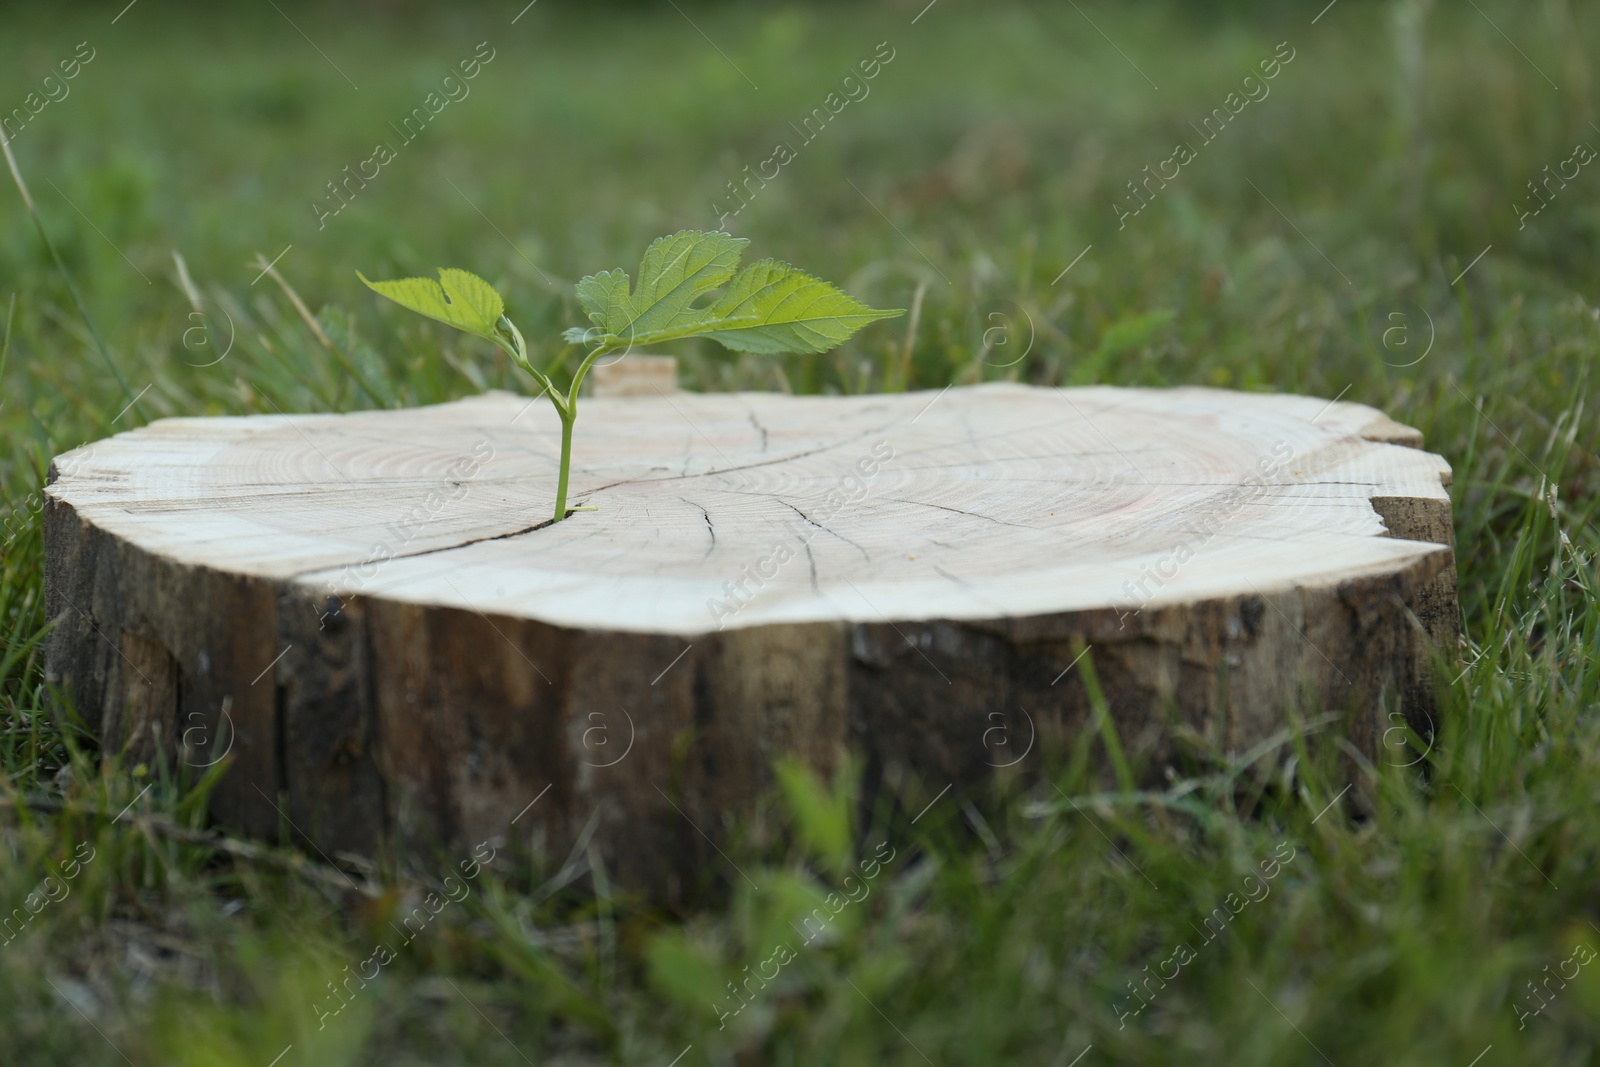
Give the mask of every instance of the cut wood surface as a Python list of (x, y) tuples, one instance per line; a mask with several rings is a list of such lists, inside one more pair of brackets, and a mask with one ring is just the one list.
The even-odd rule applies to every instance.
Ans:
[(1189, 747), (1236, 754), (1283, 728), (1289, 708), (1331, 715), (1335, 732), (1377, 759), (1398, 713), (1420, 727), (1431, 721), (1430, 649), (1453, 653), (1457, 615), (1446, 462), (1420, 449), (1420, 435), (1368, 407), (1313, 398), (1191, 389), (1043, 388), (998, 384), (933, 392), (852, 397), (676, 393), (581, 403), (570, 502), (595, 508), (551, 525), (560, 429), (547, 402), (497, 393), (422, 410), (164, 420), (57, 457), (46, 505), (50, 669), (111, 748), (198, 768), (226, 751), (233, 764), (214, 797), (218, 820), (257, 835), (292, 834), (326, 852), (374, 853), (386, 843), (451, 845), (497, 837), (529, 841), (559, 858), (580, 843), (597, 849), (616, 878), (674, 893), (722, 863), (713, 844), (766, 788), (774, 759), (789, 753), (826, 772), (851, 748), (866, 754), (869, 786), (919, 795), (1046, 767), (1080, 736), (1093, 710), (1083, 668), (1091, 664), (1125, 748), (1157, 769)]

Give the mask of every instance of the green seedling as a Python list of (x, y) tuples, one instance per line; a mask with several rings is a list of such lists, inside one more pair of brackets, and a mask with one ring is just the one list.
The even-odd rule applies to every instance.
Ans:
[(821, 354), (837, 346), (871, 322), (905, 312), (869, 308), (835, 287), (772, 258), (739, 268), (746, 240), (721, 232), (685, 231), (655, 240), (644, 253), (636, 288), (621, 267), (585, 277), (576, 285), (576, 298), (593, 325), (568, 329), (563, 336), (568, 343), (592, 346), (562, 393), (548, 374), (533, 365), (523, 335), (506, 315), (503, 298), (488, 282), (462, 269), (440, 268), (438, 280), (419, 278), (374, 282), (356, 273), (369, 288), (407, 308), (500, 346), (548, 395), (561, 422), (562, 438), (554, 522), (566, 518), (572, 439), (581, 384), (595, 361), (608, 354), (671, 341), (705, 336), (732, 350), (760, 354)]

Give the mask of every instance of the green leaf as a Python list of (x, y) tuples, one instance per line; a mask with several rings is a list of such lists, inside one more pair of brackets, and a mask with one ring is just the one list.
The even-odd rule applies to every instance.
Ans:
[(811, 853), (835, 870), (842, 870), (848, 863), (852, 845), (853, 771), (847, 766), (842, 769), (832, 790), (803, 762), (791, 755), (778, 760), (776, 771), (788, 808), (794, 817), (797, 836)]
[(441, 268), (439, 272), (442, 288), (451, 302), (452, 309), (462, 313), (464, 320), (470, 313), (473, 323), (491, 333), (505, 312), (504, 302), (501, 296), (488, 282), (469, 272), (454, 268)]
[(577, 298), (591, 320), (608, 334), (624, 341), (644, 335), (680, 330), (704, 320), (705, 312), (691, 307), (695, 301), (726, 283), (735, 274), (746, 240), (722, 232), (684, 231), (653, 241), (642, 258), (637, 289), (630, 295), (628, 274), (619, 268), (583, 278), (577, 286)]
[[(832, 349), (872, 321), (904, 313), (870, 309), (829, 284), (776, 260), (764, 260), (735, 273), (746, 240), (719, 232), (683, 231), (652, 243), (641, 262), (639, 285), (630, 292), (630, 277), (620, 268), (585, 277), (577, 284), (577, 300), (598, 330), (569, 329), (564, 335), (566, 341), (618, 347), (707, 335), (730, 349), (765, 354), (789, 352), (815, 354)], [(695, 306), (702, 297), (725, 285), (724, 293), (709, 306)]]
[(761, 354), (794, 353), (818, 354), (832, 349), (871, 322), (904, 314), (904, 310), (880, 310), (869, 308), (828, 283), (811, 276), (783, 262), (768, 259), (751, 265), (740, 273), (711, 310), (711, 316), (732, 323), (745, 318), (746, 324), (729, 329), (707, 328), (702, 332), (730, 349)]
[(486, 281), (466, 271), (452, 268), (440, 268), (440, 281), (426, 278), (417, 278), (372, 282), (358, 272), (358, 276), (369, 288), (406, 308), (474, 335), (500, 343), (495, 329), (504, 312), (504, 303), (499, 293)]
[(625, 270), (619, 268), (584, 277), (576, 285), (576, 295), (580, 305), (596, 327), (608, 334), (624, 335), (628, 333), (633, 317), (629, 291), (630, 279)]

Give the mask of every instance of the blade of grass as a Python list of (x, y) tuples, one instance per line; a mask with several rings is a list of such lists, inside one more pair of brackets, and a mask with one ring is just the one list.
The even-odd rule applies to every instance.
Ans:
[(0, 126), (0, 149), (4, 154), (15, 184), (42, 240), (49, 252), (94, 340), (96, 347), (110, 372), (141, 419), (146, 417), (132, 389), (113, 359), (78, 289), (48, 233), (41, 216), (26, 186), (4, 130)]

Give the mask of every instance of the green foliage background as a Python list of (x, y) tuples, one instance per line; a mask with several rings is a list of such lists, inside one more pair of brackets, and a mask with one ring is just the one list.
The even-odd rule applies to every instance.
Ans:
[[(66, 895), (0, 948), (0, 1060), (8, 1064), (268, 1065), (399, 1063), (823, 1063), (1595, 1064), (1600, 985), (1592, 967), (1540, 987), (1583, 944), (1598, 945), (1596, 411), (1598, 174), (1588, 167), (1520, 229), (1529, 183), (1599, 137), (1592, 75), (1600, 11), (1568, 0), (1250, 4), (970, 3), (921, 4), (565, 5), (433, 5), (178, 7), (145, 0), (124, 5), (11, 5), (0, 29), (0, 116), (86, 40), (96, 56), (14, 141), (20, 167), (129, 389), (109, 373), (11, 185), (0, 187), (4, 546), (0, 566), (0, 913), (17, 906), (83, 841), (97, 850)], [(563, 888), (550, 870), (508, 859), (321, 1030), (310, 1002), (371, 947), (411, 889), (355, 894), (318, 857), (192, 841), (174, 830), (202, 826), (204, 798), (95, 749), (83, 728), (45, 712), (37, 494), (50, 455), (159, 416), (332, 410), (425, 403), (525, 383), (494, 348), (376, 302), (352, 273), (401, 278), (456, 263), (499, 286), (536, 354), (583, 318), (569, 295), (581, 274), (631, 261), (658, 234), (713, 225), (728, 188), (885, 40), (895, 59), (729, 223), (757, 254), (796, 261), (875, 307), (921, 307), (919, 316), (878, 324), (826, 357), (733, 357), (708, 344), (682, 355), (689, 387), (857, 392), (1005, 378), (1044, 383), (1193, 384), (1346, 396), (1419, 427), (1452, 464), (1466, 641), (1433, 745), (1414, 767), (1372, 766), (1354, 800), (1299, 743), (1297, 727), (1318, 709), (1288, 709), (1282, 744), (1249, 754), (1209, 753), (1161, 792), (1103, 791), (1067, 766), (1034, 794), (942, 799), (918, 822), (885, 811), (843, 856), (837, 824), (853, 785), (785, 779), (773, 802), (796, 829), (793, 848), (735, 847), (717, 905), (667, 916), (615, 895), (597, 870)], [(1284, 40), (1295, 60), (1123, 229), (1114, 202)], [(882, 840), (896, 856), (725, 1030), (709, 1005), (864, 864)], [(1116, 1008), (1283, 841), (1297, 858), (1126, 1026)], [(390, 130), (484, 40), (496, 56), (411, 144)], [(321, 230), (311, 204), (385, 139), (397, 157)], [(324, 345), (261, 264), (287, 250), (274, 268), (317, 318)], [(172, 253), (181, 252), (204, 313), (194, 320)]]

